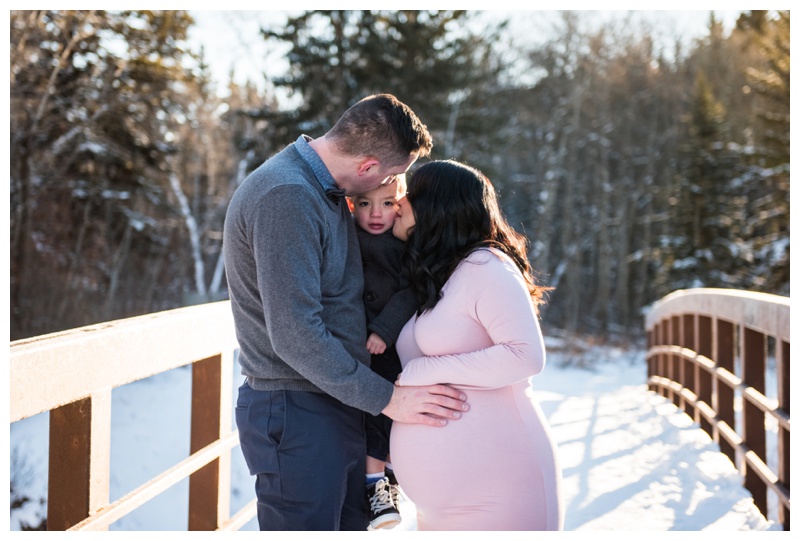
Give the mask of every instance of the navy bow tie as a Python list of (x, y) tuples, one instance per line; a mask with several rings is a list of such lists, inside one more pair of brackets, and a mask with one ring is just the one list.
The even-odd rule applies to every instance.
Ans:
[(345, 192), (343, 189), (330, 187), (332, 188), (326, 188), (325, 192), (327, 196), (330, 200), (336, 204), (338, 204), (341, 199), (345, 196)]

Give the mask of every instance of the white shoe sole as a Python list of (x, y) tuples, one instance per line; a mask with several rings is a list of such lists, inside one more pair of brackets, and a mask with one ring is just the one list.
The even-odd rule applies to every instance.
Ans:
[(374, 520), (370, 524), (368, 528), (369, 531), (372, 531), (380, 529), (389, 529), (393, 528), (399, 524), (402, 520), (399, 515), (390, 514), (392, 515), (387, 515)]

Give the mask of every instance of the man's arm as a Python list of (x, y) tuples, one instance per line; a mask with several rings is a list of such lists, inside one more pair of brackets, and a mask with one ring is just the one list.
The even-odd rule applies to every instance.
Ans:
[[(360, 272), (361, 264), (357, 249), (352, 254), (335, 248), (346, 242), (347, 232), (342, 228), (332, 231), (329, 226), (327, 204), (309, 186), (283, 185), (274, 188), (258, 202), (257, 213), (251, 226), (253, 256), (258, 263), (256, 273), (259, 299), (262, 303), (265, 328), (271, 350), (278, 359), (269, 377), (300, 381), (304, 379), (323, 391), (346, 404), (375, 414), (388, 404), (394, 387), (353, 356), (354, 350), (363, 348), (363, 310), (358, 287), (337, 285), (338, 290), (323, 292), (323, 268), (330, 274)], [(325, 251), (330, 241), (333, 252), (343, 259), (325, 261)], [(330, 325), (335, 321), (337, 325), (332, 332)], [(369, 354), (363, 349), (365, 361)]]

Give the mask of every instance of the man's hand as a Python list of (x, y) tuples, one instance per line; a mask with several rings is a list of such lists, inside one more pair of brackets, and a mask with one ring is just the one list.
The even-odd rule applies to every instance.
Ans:
[(374, 332), (370, 334), (366, 343), (366, 346), (369, 352), (374, 355), (378, 354), (382, 354), (386, 349), (386, 345), (384, 341)]
[(449, 420), (455, 420), (461, 417), (462, 412), (468, 411), (469, 407), (464, 393), (446, 385), (434, 385), (425, 387), (403, 386), (396, 386), (389, 403), (382, 412), (389, 417), (398, 422), (421, 424), (432, 426), (445, 426)]

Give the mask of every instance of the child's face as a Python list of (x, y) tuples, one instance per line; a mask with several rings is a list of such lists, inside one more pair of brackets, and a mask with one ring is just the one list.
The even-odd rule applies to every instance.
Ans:
[(398, 206), (397, 202), (404, 194), (404, 182), (395, 181), (389, 184), (382, 185), (368, 192), (353, 197), (354, 212), (358, 225), (367, 232), (377, 235), (381, 234), (393, 228)]

